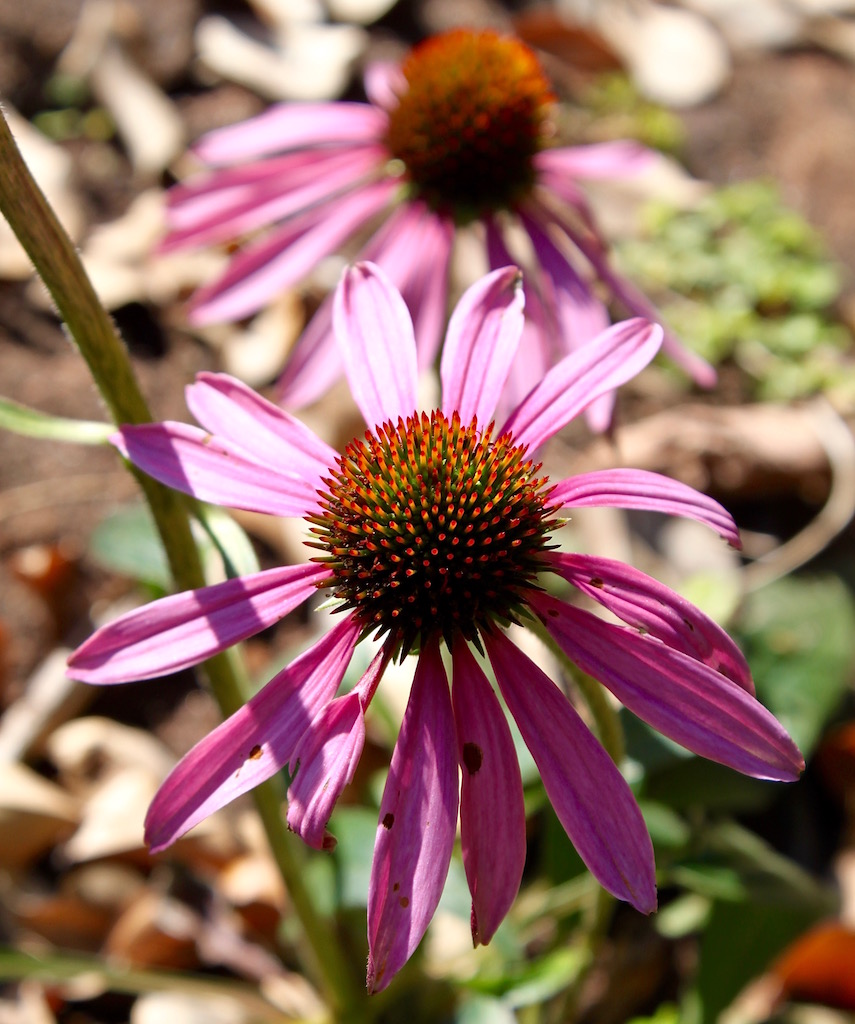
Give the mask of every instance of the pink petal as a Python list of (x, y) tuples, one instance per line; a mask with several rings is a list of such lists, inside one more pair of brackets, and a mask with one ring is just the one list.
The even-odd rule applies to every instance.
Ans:
[[(615, 298), (627, 308), (632, 314), (653, 320), (660, 320), (660, 315), (653, 304), (629, 281), (613, 270), (607, 259), (602, 243), (596, 238), (583, 236), (568, 219), (556, 212), (554, 216), (568, 236), (589, 261), (600, 279), (610, 290)], [(688, 349), (670, 332), (665, 331), (661, 350), (688, 374), (701, 387), (714, 387), (718, 375), (713, 367), (698, 355)]]
[(441, 341), (446, 319), (448, 296), (448, 275), (454, 235), (454, 227), (451, 219), (433, 213), (422, 204), (413, 204), (413, 209), (421, 214), (421, 220), (414, 232), (403, 237), (405, 253), (399, 256), (389, 252), (375, 260), (398, 286), (412, 317), (419, 370), (425, 370), (434, 364)]
[(325, 705), (306, 731), (289, 759), (294, 777), (288, 792), (288, 827), (299, 835), (309, 845), (318, 849), (333, 849), (337, 842), (327, 831), (327, 825), (336, 803), (344, 788), (351, 782), (364, 745), (364, 711), (389, 660), (382, 653), (376, 656), (357, 687), (348, 694)]
[(385, 207), (399, 186), (394, 180), (382, 180), (318, 205), (288, 222), (263, 240), (250, 246), (234, 259), (221, 277), (194, 295), (190, 318), (194, 324), (201, 325), (224, 320), (236, 320), (254, 313), (275, 295), (293, 285), (313, 269), (320, 259), (332, 252), (362, 224)]
[(564, 354), (569, 354), (599, 336), (609, 325), (609, 317), (604, 305), (594, 296), (589, 285), (581, 278), (541, 225), (533, 218), (523, 215), (522, 220), (533, 246), (543, 274), (549, 283), (548, 294), (554, 306)]
[[(430, 213), (422, 202), (399, 205), (362, 250), (359, 260), (375, 262), (385, 270), (413, 312), (416, 341), (421, 361), (423, 351), (435, 353), (445, 318), (447, 267), (452, 231), (447, 222)], [(342, 374), (342, 361), (332, 327), (333, 296), (329, 295), (323, 302), (294, 347), (278, 386), (281, 403), (293, 408), (299, 408), (319, 398)], [(425, 273), (420, 257), (423, 252), (429, 253), (431, 273)]]
[(293, 756), (297, 764), (295, 777), (288, 791), (288, 826), (309, 845), (317, 849), (333, 849), (336, 843), (327, 831), (327, 825), (339, 795), (352, 778), (362, 752), (365, 737), (364, 718), (358, 693), (352, 692), (325, 705), (318, 717), (305, 732)]
[(513, 433), (516, 442), (535, 450), (600, 396), (631, 379), (650, 362), (661, 344), (663, 330), (658, 325), (636, 318), (612, 326), (587, 345), (557, 363), (511, 415), (501, 431)]
[(400, 64), (396, 62), (378, 61), (370, 63), (365, 71), (363, 83), (366, 95), (372, 104), (384, 111), (388, 111), (398, 105), (400, 95), (407, 90), (407, 82), (401, 70)]
[(88, 683), (120, 683), (174, 672), (192, 665), (276, 623), (314, 593), (318, 584), (330, 574), (326, 567), (310, 563), (304, 565), (279, 567), (211, 586), (166, 597), (130, 612), (100, 628), (71, 655), (68, 664), (68, 675)]
[(486, 677), (463, 640), (454, 645), (452, 695), (462, 782), (460, 813), (463, 861), (472, 898), (472, 932), (474, 945), (488, 944), (513, 902), (519, 889), (526, 857), (525, 816), (521, 776), (511, 734), (503, 711)]
[(333, 320), (335, 333), (353, 396), (369, 427), (413, 415), (417, 406), (417, 365), (412, 323), (403, 299), (382, 270), (373, 263), (359, 263), (345, 270), (334, 299)]
[(388, 125), (388, 118), (384, 113), (367, 104), (337, 102), (333, 103), (292, 103), (276, 105), (257, 117), (214, 131), (202, 137), (193, 149), (198, 158), (207, 164), (228, 164), (311, 145), (350, 142), (358, 143), (381, 142)]
[(721, 763), (752, 777), (794, 782), (805, 765), (800, 753), (779, 722), (749, 693), (718, 672), (654, 639), (603, 621), (592, 615), (541, 594), (531, 594), (530, 603), (557, 642), (581, 670), (599, 680), (632, 712), (666, 736), (699, 755)]
[(412, 954), (424, 934), (439, 901), (448, 870), (455, 834), (458, 805), (458, 782), (454, 721), (448, 686), (437, 643), (431, 642), (422, 650), (381, 803), (368, 898), (368, 992), (383, 990)]
[(354, 649), (360, 629), (355, 619), (350, 617), (341, 622), (275, 677), (247, 703), (192, 748), (175, 767), (157, 792), (146, 817), (146, 839), (153, 853), (158, 852), (212, 813), (272, 776), (285, 765), (312, 720), (336, 692)]
[(242, 382), (225, 374), (200, 373), (186, 391), (188, 407), (195, 417), (207, 430), (242, 450), (250, 457), (302, 478), (309, 487), (318, 487), (330, 468), (336, 464), (337, 453), (310, 429), (288, 413), (269, 402)]
[(652, 845), (638, 806), (625, 780), (569, 702), (550, 679), (499, 630), (485, 636), (485, 645), (503, 696), (538, 767), (547, 794), (558, 817), (579, 854), (601, 885), (618, 898), (626, 901), (645, 914), (656, 909), (655, 871)]
[(249, 459), (240, 448), (186, 423), (168, 422), (124, 427), (110, 438), (112, 443), (135, 465), (164, 484), (207, 502), (274, 515), (302, 517), (317, 507), (316, 482), (299, 477), (289, 470)]
[(739, 549), (741, 545), (737, 528), (731, 516), (718, 502), (685, 484), (653, 472), (629, 469), (610, 469), (581, 474), (558, 482), (550, 495), (550, 504), (566, 507), (615, 507), (653, 511), (695, 519), (717, 532), (732, 546)]
[[(201, 196), (181, 206), (172, 205), (170, 218), (173, 228), (160, 247), (161, 252), (196, 246), (209, 245), (243, 235), (301, 212), (316, 203), (325, 201), (365, 181), (366, 176), (382, 167), (385, 154), (378, 146), (342, 153), (298, 154), (308, 166), (302, 166), (298, 175), (292, 171), (274, 175), (249, 185), (224, 188)], [(310, 163), (307, 156), (315, 157)]]
[[(547, 233), (544, 224), (522, 213), (521, 217), (540, 264), (540, 285), (546, 304), (551, 307), (552, 319), (557, 325), (556, 335), (562, 355), (566, 355), (593, 341), (608, 327), (610, 322), (607, 310)], [(592, 430), (599, 432), (606, 430), (611, 423), (615, 398), (614, 392), (606, 392), (586, 407), (585, 414)]]
[[(494, 414), (497, 420), (503, 421), (545, 374), (557, 357), (556, 341), (559, 332), (555, 323), (545, 309), (536, 288), (532, 283), (534, 275), (523, 273), (524, 317), (523, 333), (513, 364)], [(514, 263), (498, 227), (492, 218), (485, 218), (488, 262), (491, 270), (499, 269)]]
[(669, 646), (690, 656), (714, 669), (753, 695), (754, 686), (749, 667), (741, 651), (722, 628), (683, 597), (644, 573), (620, 561), (577, 554), (551, 552), (548, 557), (551, 568), (574, 586), (638, 630), (652, 635)]
[(491, 420), (519, 345), (523, 327), (523, 305), (522, 276), (518, 268), (510, 266), (492, 272), (472, 285), (461, 298), (450, 320), (441, 360), (442, 409), (449, 419), (456, 410), (465, 426), (475, 418), (482, 427), (487, 425)]
[(648, 169), (657, 156), (655, 152), (632, 140), (619, 140), (612, 142), (548, 149), (536, 154), (533, 160), (536, 171), (549, 172), (571, 178), (577, 177), (600, 178), (617, 178), (634, 175)]

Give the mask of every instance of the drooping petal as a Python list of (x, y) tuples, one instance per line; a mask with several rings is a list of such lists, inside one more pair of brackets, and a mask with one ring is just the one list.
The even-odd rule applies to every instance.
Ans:
[[(554, 216), (568, 236), (588, 260), (599, 278), (610, 290), (615, 298), (633, 315), (655, 320), (659, 320), (659, 314), (650, 300), (629, 281), (611, 267), (602, 245), (596, 237), (582, 235), (567, 218), (561, 216), (560, 212), (555, 211)], [(717, 379), (716, 371), (708, 362), (687, 348), (669, 331), (665, 331), (661, 350), (702, 387), (713, 387)]]
[[(540, 221), (521, 210), (521, 219), (530, 238), (540, 266), (540, 284), (545, 303), (551, 307), (552, 319), (557, 325), (556, 337), (560, 353), (565, 356), (594, 341), (609, 326), (610, 320), (606, 307), (594, 294), (589, 284), (585, 282), (548, 234), (549, 215), (547, 211)], [(607, 429), (612, 419), (615, 400), (615, 391), (609, 391), (594, 399), (584, 411), (592, 431), (601, 432)]]
[(388, 111), (397, 106), (399, 101), (399, 96), (406, 91), (407, 83), (399, 62), (387, 61), (375, 61), (367, 66), (363, 79), (364, 88), (367, 97), (374, 105), (384, 111)]
[[(447, 268), (454, 229), (446, 218), (435, 216), (421, 201), (398, 206), (361, 251), (359, 260), (374, 262), (380, 265), (400, 291), (412, 314), (419, 364), (425, 365), (433, 361), (445, 321), (447, 288)], [(280, 399), (288, 407), (299, 408), (319, 398), (342, 374), (343, 364), (332, 327), (333, 295), (329, 295), (323, 302), (292, 350), (278, 386)]]
[(513, 434), (516, 442), (534, 449), (541, 445), (592, 403), (598, 397), (626, 382), (647, 365), (659, 349), (663, 331), (658, 325), (636, 318), (613, 325), (592, 342), (557, 363), (514, 411), (502, 429)]
[(381, 804), (368, 896), (368, 927), (369, 953), (367, 985), (370, 993), (384, 989), (414, 951), (429, 924), (439, 900), (448, 870), (455, 834), (458, 805), (457, 762), (453, 712), (446, 678), (437, 642), (429, 642), (421, 652), (405, 714), (394, 752)]
[(433, 212), (422, 204), (412, 204), (423, 207), (418, 235), (413, 235), (406, 256), (396, 260), (391, 253), (375, 261), (395, 279), (391, 272), (396, 265), (401, 269), (401, 277), (398, 286), (412, 316), (419, 370), (424, 370), (433, 365), (440, 346), (447, 313), (449, 268), (454, 236), (454, 226), (450, 218)]
[(550, 286), (548, 290), (555, 305), (555, 312), (565, 355), (596, 339), (609, 325), (609, 317), (606, 308), (549, 236), (543, 225), (532, 217), (523, 214), (521, 219), (530, 238), (543, 275), (548, 279)]
[(572, 553), (550, 552), (547, 557), (552, 569), (573, 585), (633, 627), (656, 637), (671, 647), (707, 665), (733, 681), (753, 696), (754, 686), (749, 667), (744, 656), (725, 630), (683, 597), (651, 577), (620, 561)]
[(299, 409), (315, 401), (329, 389), (343, 374), (343, 364), (332, 326), (332, 317), (334, 293), (328, 293), (290, 352), (284, 371), (277, 384), (277, 398), (285, 407)]
[(510, 731), (502, 709), (486, 677), (464, 641), (457, 641), (453, 653), (453, 681), (452, 696), (462, 779), (460, 814), (463, 861), (472, 899), (471, 925), (474, 945), (488, 944), (516, 897), (522, 877), (526, 857), (525, 816), (521, 775)]
[(288, 826), (309, 845), (318, 849), (333, 849), (336, 841), (327, 831), (327, 824), (342, 790), (351, 782), (364, 745), (364, 711), (389, 660), (381, 652), (374, 659), (358, 685), (349, 693), (325, 705), (306, 731), (289, 759), (294, 777), (288, 792)]
[(619, 140), (611, 142), (547, 149), (535, 155), (533, 159), (535, 170), (539, 172), (550, 172), (571, 178), (620, 178), (641, 172), (649, 168), (658, 156), (655, 152), (632, 140)]
[(289, 761), (301, 737), (323, 706), (333, 698), (347, 667), (359, 634), (359, 624), (350, 616), (338, 624), (308, 650), (275, 677), (246, 704), (211, 732), (185, 755), (163, 783), (150, 806), (145, 823), (146, 840), (154, 853), (169, 845), (204, 818), (272, 776)]
[(381, 211), (389, 202), (398, 187), (394, 181), (383, 180), (318, 204), (303, 214), (293, 218), (258, 242), (251, 245), (231, 261), (225, 272), (216, 280), (195, 294), (189, 316), (192, 323), (201, 325), (228, 320), (236, 320), (254, 313), (276, 294), (296, 283), (313, 269), (320, 259), (330, 254), (362, 224)]
[(485, 645), (503, 696), (538, 767), (547, 794), (560, 821), (585, 864), (605, 889), (646, 914), (656, 909), (655, 871), (652, 845), (637, 803), (621, 774), (570, 703), (551, 680), (499, 630), (485, 637)]
[(456, 410), (464, 424), (469, 424), (474, 416), (482, 426), (490, 422), (518, 348), (523, 328), (523, 297), (521, 274), (517, 267), (509, 266), (492, 272), (474, 284), (463, 294), (450, 319), (441, 361), (442, 409), (449, 420)]
[(169, 596), (134, 610), (98, 629), (69, 658), (68, 675), (90, 684), (120, 683), (162, 675), (188, 667), (278, 622), (315, 592), (318, 583), (330, 574), (326, 567), (310, 563), (304, 565), (278, 567), (210, 586)]
[[(384, 154), (381, 148), (374, 146), (338, 153), (294, 154), (303, 159), (299, 175), (290, 170), (248, 184), (226, 187), (224, 182), (216, 192), (210, 190), (185, 201), (183, 206), (174, 201), (170, 211), (171, 231), (160, 247), (161, 253), (196, 246), (209, 245), (244, 235), (297, 214), (316, 203), (325, 201), (363, 182), (371, 172), (382, 166)], [(270, 163), (283, 163), (285, 158)], [(229, 172), (222, 172), (218, 177), (224, 177)]]
[(649, 471), (618, 468), (580, 474), (558, 482), (550, 495), (550, 504), (566, 507), (615, 507), (653, 511), (695, 519), (711, 528), (735, 548), (741, 548), (738, 530), (731, 516), (718, 502), (683, 483)]
[(361, 143), (382, 141), (388, 122), (386, 114), (368, 104), (337, 102), (333, 103), (292, 103), (276, 105), (254, 118), (208, 133), (194, 145), (193, 150), (198, 158), (207, 164), (228, 164), (311, 145), (350, 142)]
[(333, 325), (353, 397), (370, 427), (414, 414), (417, 402), (417, 372), (415, 344), (412, 322), (402, 297), (380, 268), (370, 263), (359, 263), (346, 269), (336, 292), (333, 309)]
[[(545, 309), (536, 286), (535, 275), (523, 273), (524, 317), (523, 333), (512, 368), (507, 378), (494, 414), (497, 421), (504, 421), (513, 410), (540, 380), (559, 356), (556, 342), (559, 334), (552, 312)], [(492, 271), (515, 263), (494, 219), (487, 217), (485, 221), (488, 262)]]
[(177, 422), (122, 427), (110, 440), (124, 456), (149, 475), (170, 487), (211, 503), (274, 515), (301, 517), (317, 507), (316, 481), (304, 479), (287, 470), (249, 458), (235, 446), (197, 427)]
[(561, 648), (582, 670), (600, 681), (632, 712), (666, 736), (699, 755), (721, 763), (752, 777), (794, 782), (805, 765), (802, 756), (789, 736), (772, 714), (747, 691), (695, 659), (635, 631), (608, 623), (586, 612), (537, 593), (529, 601)]
[(308, 486), (317, 487), (336, 461), (337, 453), (302, 422), (268, 401), (237, 379), (224, 374), (200, 373), (186, 391), (187, 404), (192, 413), (205, 429), (245, 451), (250, 457), (302, 478)]

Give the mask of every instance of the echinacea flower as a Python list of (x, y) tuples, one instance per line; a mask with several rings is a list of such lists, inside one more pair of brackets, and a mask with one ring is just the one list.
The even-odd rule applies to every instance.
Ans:
[[(194, 148), (209, 170), (170, 191), (165, 251), (258, 235), (234, 256), (222, 276), (196, 293), (189, 317), (197, 324), (245, 317), (306, 276), (322, 258), (336, 252), (352, 236), (381, 222), (359, 257), (380, 264), (401, 292), (414, 319), (419, 368), (429, 367), (436, 355), (446, 314), (449, 264), (456, 230), (471, 224), (479, 227), (490, 268), (527, 263), (527, 335), (523, 353), (509, 380), (510, 396), (519, 400), (558, 359), (596, 337), (609, 323), (608, 311), (578, 267), (581, 262), (631, 314), (657, 319), (649, 302), (611, 267), (603, 240), (578, 182), (631, 175), (649, 164), (650, 152), (634, 141), (552, 148), (554, 95), (533, 51), (514, 38), (459, 29), (425, 40), (400, 66), (374, 65), (365, 77), (370, 104), (349, 102), (279, 105), (253, 119), (208, 134)], [(324, 302), (292, 353), (280, 384), (282, 404), (295, 409), (317, 398), (343, 369), (332, 333), (332, 302)], [(712, 386), (716, 375), (704, 361), (666, 334), (663, 349), (701, 385)], [(607, 396), (596, 407), (595, 427), (607, 426), (611, 407)], [(528, 254), (514, 250), (513, 235), (527, 236)]]
[[(315, 555), (303, 565), (279, 567), (156, 601), (101, 628), (70, 657), (69, 674), (88, 683), (121, 683), (188, 667), (277, 622), (321, 589), (338, 601), (340, 621), (187, 754), (164, 782), (147, 813), (146, 833), (153, 852), (162, 849), (212, 812), (289, 764), (288, 825), (314, 848), (330, 847), (327, 825), (337, 798), (352, 777), (364, 743), (364, 715), (391, 659), (417, 652), (415, 675), (381, 803), (368, 900), (369, 990), (383, 989), (416, 948), (437, 906), (450, 861), (459, 811), (464, 866), (472, 896), (472, 939), (488, 943), (518, 892), (525, 854), (523, 791), (509, 726), (477, 652), (486, 654), (503, 698), (538, 766), (548, 798), (583, 860), (605, 889), (647, 914), (656, 906), (653, 850), (640, 811), (622, 775), (557, 685), (509, 638), (504, 627), (538, 620), (571, 659), (647, 723), (690, 750), (756, 777), (793, 781), (804, 762), (785, 730), (755, 698), (747, 663), (726, 633), (686, 600), (638, 570), (608, 558), (561, 552), (551, 543), (565, 507), (616, 506), (693, 517), (738, 545), (736, 526), (721, 505), (688, 487), (654, 473), (621, 469), (592, 472), (550, 483), (528, 456), (601, 395), (625, 382), (647, 364), (661, 345), (662, 329), (639, 318), (616, 324), (551, 369), (497, 431), (490, 421), (523, 331), (523, 296), (516, 267), (497, 270), (467, 290), (451, 319), (441, 361), (442, 403), (430, 412), (418, 408), (415, 334), (403, 300), (379, 268), (363, 263), (347, 270), (335, 295), (335, 329), (351, 390), (369, 428), (339, 455), (296, 419), (229, 376), (203, 372), (186, 394), (200, 428), (177, 422), (121, 428), (115, 445), (143, 471), (202, 500), (277, 515), (305, 517)], [(617, 625), (549, 594), (543, 585), (550, 574), (569, 583), (627, 624)], [(379, 645), (369, 668), (350, 691), (336, 696), (353, 652), (362, 640)], [(450, 688), (442, 648), (452, 665)]]

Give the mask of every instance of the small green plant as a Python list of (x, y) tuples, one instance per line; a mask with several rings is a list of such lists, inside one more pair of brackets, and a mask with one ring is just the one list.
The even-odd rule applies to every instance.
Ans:
[(842, 286), (837, 267), (830, 261), (816, 232), (795, 212), (784, 206), (774, 185), (760, 180), (717, 189), (692, 210), (679, 210), (662, 203), (652, 204), (645, 213), (644, 235), (619, 245), (619, 264), (656, 298), (665, 320), (689, 345), (716, 366), (730, 359), (747, 375), (751, 395), (766, 400), (785, 400), (819, 392), (834, 393), (848, 405), (855, 399), (855, 369), (850, 356), (852, 336), (835, 314), (834, 305)]

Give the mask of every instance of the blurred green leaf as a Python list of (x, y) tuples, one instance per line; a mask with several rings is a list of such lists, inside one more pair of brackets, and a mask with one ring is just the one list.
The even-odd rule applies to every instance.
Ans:
[(512, 1009), (499, 999), (479, 996), (466, 1001), (457, 1011), (454, 1017), (455, 1024), (516, 1024), (517, 1019)]
[(535, 959), (510, 969), (500, 975), (489, 976), (480, 975), (464, 984), (472, 990), (501, 997), (501, 1002), (508, 1007), (517, 1008), (543, 1002), (563, 991), (577, 979), (589, 960), (589, 953), (581, 948), (564, 946)]
[(733, 358), (753, 383), (757, 397), (784, 400), (834, 389), (840, 395), (840, 377), (855, 379), (855, 369), (849, 356), (852, 337), (835, 312), (834, 304), (842, 289), (839, 268), (827, 258), (819, 235), (795, 212), (782, 205), (775, 185), (762, 181), (739, 183), (713, 191), (692, 209), (678, 209), (660, 201), (645, 210), (645, 234), (619, 244), (616, 256), (623, 269), (657, 300), (666, 322), (696, 351), (714, 364)]
[(691, 830), (688, 824), (670, 808), (661, 803), (645, 800), (638, 800), (646, 826), (649, 832), (655, 848), (679, 848), (685, 846), (691, 837)]
[(218, 507), (199, 503), (194, 510), (195, 517), (199, 522), (224, 563), (227, 575), (231, 578), (258, 572), (260, 567), (255, 551), (246, 532), (226, 510)]
[(847, 588), (837, 576), (812, 577), (791, 577), (780, 580), (750, 595), (734, 628), (754, 674), (759, 699), (769, 708), (787, 729), (806, 756), (810, 755), (824, 726), (834, 713), (849, 688), (855, 656), (855, 606)]
[[(111, 571), (130, 577), (163, 592), (171, 589), (172, 581), (168, 563), (158, 534), (147, 506), (140, 505), (123, 508), (104, 519), (94, 530), (90, 543), (90, 552), (100, 564)], [(252, 544), (242, 527), (223, 509), (200, 504), (194, 508), (195, 517), (191, 522), (195, 539), (199, 545), (206, 577), (214, 581), (225, 571), (229, 577), (258, 572), (259, 566)]]
[(700, 809), (706, 813), (724, 811), (745, 813), (762, 809), (774, 800), (778, 794), (780, 783), (762, 781), (747, 777), (725, 766), (696, 757), (671, 764), (648, 773), (644, 792), (646, 797), (680, 810)]
[(377, 810), (358, 807), (339, 806), (332, 815), (329, 830), (338, 842), (332, 855), (337, 870), (338, 906), (362, 908), (366, 906), (374, 844), (378, 821)]
[(680, 1024), (681, 1019), (681, 1015), (679, 1007), (671, 1003), (665, 1003), (658, 1007), (652, 1016), (632, 1018), (627, 1024)]
[(49, 440), (80, 444), (105, 444), (115, 431), (114, 424), (72, 419), (49, 415), (6, 398), (0, 398), (0, 428), (20, 435)]
[(723, 1011), (749, 982), (760, 974), (789, 942), (823, 915), (815, 910), (745, 902), (715, 902), (701, 940), (697, 986), (701, 1007), (701, 1024), (715, 1024)]
[(155, 527), (150, 511), (146, 505), (136, 505), (119, 510), (103, 520), (94, 530), (90, 540), (90, 553), (106, 569), (150, 585), (162, 592), (169, 591), (171, 584), (171, 575), (165, 553)]
[(678, 939), (695, 932), (700, 932), (705, 927), (711, 911), (712, 903), (708, 897), (695, 892), (688, 892), (679, 896), (659, 910), (653, 922), (654, 926), (659, 934), (669, 939)]

